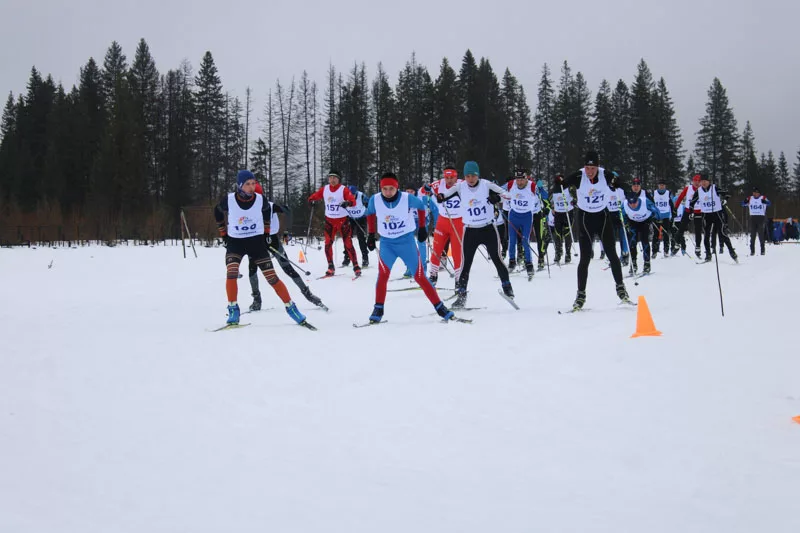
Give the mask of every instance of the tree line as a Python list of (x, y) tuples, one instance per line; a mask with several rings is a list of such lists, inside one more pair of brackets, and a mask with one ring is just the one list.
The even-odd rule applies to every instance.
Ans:
[[(663, 176), (673, 190), (683, 185), (689, 175), (705, 168), (722, 187), (743, 195), (755, 184), (767, 193), (800, 199), (800, 149), (792, 170), (784, 154), (756, 153), (754, 132), (748, 120), (741, 132), (723, 84), (715, 77), (709, 89), (705, 115), (700, 118), (694, 150), (686, 151), (665, 79), (655, 77), (642, 59), (631, 82), (602, 80), (594, 97), (583, 74), (564, 62), (556, 79), (547, 63), (542, 68), (533, 112), (524, 87), (507, 67), (499, 76), (487, 58), (476, 58), (468, 49), (456, 69), (444, 57), (435, 76), (412, 55), (393, 83), (381, 64), (371, 79), (363, 62), (341, 72), (331, 65), (321, 90), (305, 71), (298, 79), (280, 80), (263, 94), (263, 112), (254, 120), (252, 90), (246, 87), (244, 101), (226, 91), (210, 51), (202, 57), (196, 74), (189, 61), (160, 74), (145, 39), (141, 40), (130, 63), (118, 42), (111, 43), (100, 66), (92, 57), (80, 69), (78, 84), (68, 89), (32, 67), (25, 94), (9, 93), (0, 122), (0, 226), (53, 226), (77, 239), (74, 228), (83, 228), (84, 238), (168, 236), (179, 232), (177, 212), (182, 206), (212, 206), (224, 192), (231, 191), (238, 168), (252, 168), (270, 197), (293, 208), (298, 224), (308, 218), (305, 196), (318, 186), (329, 169), (337, 169), (347, 182), (369, 192), (376, 191), (376, 176), (393, 169), (405, 185), (418, 186), (439, 176), (442, 166), (477, 159), (484, 177), (503, 181), (519, 166), (530, 168), (535, 176), (546, 181), (556, 174), (580, 167), (586, 150), (598, 149), (605, 164), (627, 178), (639, 175), (649, 187)], [(13, 236), (0, 235), (0, 241), (14, 241)]]

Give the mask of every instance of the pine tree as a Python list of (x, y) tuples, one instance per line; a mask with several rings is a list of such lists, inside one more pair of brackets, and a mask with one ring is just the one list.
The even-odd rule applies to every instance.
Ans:
[(742, 160), (739, 173), (735, 185), (737, 188), (745, 192), (755, 186), (762, 187), (763, 185), (759, 176), (759, 167), (758, 160), (756, 156), (755, 137), (750, 121), (747, 121), (744, 129), (742, 133), (739, 150)]
[(461, 111), (461, 123), (459, 129), (461, 133), (461, 141), (458, 156), (457, 166), (467, 160), (479, 160), (484, 150), (485, 144), (484, 132), (485, 128), (485, 120), (484, 105), (478, 84), (478, 66), (471, 51), (467, 50), (463, 58), (458, 78), (458, 86), (460, 91)]
[(161, 179), (161, 171), (158, 166), (159, 104), (158, 86), (159, 80), (159, 74), (146, 41), (142, 38), (137, 47), (133, 63), (129, 72), (129, 85), (133, 101), (134, 138), (138, 144), (140, 172), (147, 180), (149, 190), (155, 193), (156, 199), (160, 199), (163, 194), (164, 185)]
[(619, 149), (616, 138), (613, 112), (611, 88), (608, 82), (604, 79), (602, 81), (595, 98), (594, 112), (592, 116), (591, 139), (591, 143), (595, 148), (602, 155), (605, 167), (611, 169), (617, 169), (614, 165), (619, 159)]
[(631, 116), (629, 139), (634, 164), (633, 169), (635, 176), (642, 178), (646, 186), (652, 186), (653, 163), (652, 158), (654, 141), (653, 137), (654, 127), (654, 101), (653, 94), (655, 90), (655, 85), (647, 63), (642, 59), (637, 67), (637, 74), (631, 88)]
[(302, 139), (306, 180), (305, 190), (307, 191), (307, 195), (311, 195), (312, 183), (312, 150), (314, 142), (314, 133), (312, 127), (313, 122), (312, 117), (312, 107), (313, 89), (314, 83), (310, 81), (307, 73), (304, 69), (301, 79), (299, 88), (300, 96), (300, 114), (299, 119), (302, 130)]
[(697, 142), (695, 150), (699, 164), (708, 171), (712, 180), (719, 184), (720, 188), (727, 188), (732, 180), (739, 161), (737, 123), (729, 103), (726, 91), (718, 78), (714, 78), (708, 93), (709, 100), (706, 105), (706, 114), (700, 121), (701, 128), (697, 134)]
[(796, 157), (796, 161), (793, 168), (792, 179), (792, 190), (794, 194), (796, 200), (800, 199), (800, 150), (799, 148)]
[(103, 92), (103, 84), (101, 72), (94, 59), (90, 58), (80, 72), (80, 80), (75, 107), (78, 118), (77, 134), (82, 139), (77, 160), (77, 175), (76, 182), (65, 193), (69, 198), (68, 208), (72, 206), (81, 208), (92, 191), (93, 177), (96, 171), (97, 160), (101, 150), (106, 129), (106, 110)]
[[(379, 63), (376, 77), (372, 86), (373, 118), (375, 137), (375, 157), (376, 173), (379, 177), (383, 172), (395, 169), (397, 164), (395, 136), (396, 124), (395, 98), (393, 90), (389, 83), (389, 79), (381, 64)], [(376, 190), (376, 187), (369, 187), (369, 190)]]
[(533, 170), (535, 177), (551, 179), (560, 170), (558, 146), (559, 140), (555, 114), (555, 95), (548, 65), (545, 63), (542, 70), (542, 74), (538, 88), (538, 106), (534, 117), (533, 134)]
[(792, 184), (790, 178), (789, 166), (787, 160), (783, 151), (781, 151), (778, 159), (776, 175), (777, 181), (777, 192), (783, 195), (789, 195), (792, 191)]
[[(432, 130), (437, 143), (436, 163), (439, 167), (456, 164), (461, 133), (460, 128), (460, 109), (459, 88), (456, 74), (445, 57), (441, 63), (439, 75), (434, 84), (434, 124)], [(435, 179), (438, 173), (430, 178)]]
[(510, 69), (505, 70), (501, 87), (501, 100), (507, 128), (506, 135), (508, 142), (508, 151), (506, 168), (510, 170), (517, 167), (530, 167), (532, 161), (530, 143), (532, 127), (529, 107), (527, 103), (524, 90), (515, 77), (511, 74)]
[(762, 153), (759, 163), (759, 174), (761, 178), (761, 189), (764, 194), (778, 193), (777, 172), (777, 165), (772, 150), (769, 150), (767, 155)]
[(17, 109), (13, 94), (9, 92), (0, 123), (0, 207), (4, 203), (9, 203), (11, 199), (11, 193), (14, 181), (14, 175), (17, 170), (16, 157), (17, 159), (17, 145), (18, 141), (17, 132)]
[(687, 167), (686, 172), (687, 176), (691, 177), (695, 175), (696, 175), (697, 171), (693, 154), (689, 154), (688, 158), (687, 159)]
[(566, 173), (582, 166), (584, 154), (589, 147), (591, 122), (591, 95), (583, 75), (579, 71), (573, 78), (569, 64), (565, 61), (562, 67), (562, 74), (559, 85), (559, 93), (555, 108), (558, 126), (560, 133), (560, 147), (561, 165)]
[(208, 190), (200, 190), (199, 184), (195, 179), (195, 154), (194, 149), (198, 132), (195, 119), (195, 100), (192, 91), (193, 74), (189, 63), (184, 61), (179, 69), (169, 70), (162, 82), (161, 100), (162, 120), (164, 127), (164, 150), (160, 152), (160, 167), (164, 169), (163, 173), (165, 204), (173, 210), (192, 202), (193, 191), (199, 191), (198, 196), (207, 202)]
[(225, 100), (221, 81), (211, 53), (207, 51), (204, 55), (195, 82), (197, 89), (195, 93), (195, 114), (197, 122), (197, 137), (196, 144), (198, 175), (200, 182), (200, 189), (203, 193), (205, 201), (214, 202), (220, 195), (223, 189), (223, 182), (224, 178), (221, 174), (221, 150), (224, 121)]
[(500, 85), (488, 59), (481, 58), (478, 69), (478, 86), (481, 97), (484, 127), (480, 131), (480, 136), (483, 140), (484, 151), (478, 159), (483, 177), (496, 181), (501, 178), (504, 183), (505, 178), (511, 171), (507, 158), (508, 148), (506, 117), (503, 110), (503, 104), (501, 96)]
[(426, 180), (426, 176), (430, 170), (430, 148), (428, 144), (433, 120), (433, 83), (426, 68), (416, 62), (416, 58), (413, 53), (411, 58), (400, 73), (395, 93), (396, 97), (396, 112), (398, 159), (397, 175), (404, 186), (416, 187)]
[(288, 89), (284, 88), (278, 79), (276, 83), (275, 100), (277, 104), (279, 141), (280, 152), (282, 167), (281, 171), (283, 180), (282, 194), (284, 204), (288, 204), (294, 185), (294, 173), (296, 162), (295, 158), (298, 151), (299, 140), (298, 135), (297, 110), (296, 85), (293, 77)]
[(370, 99), (365, 64), (360, 66), (355, 65), (349, 75), (348, 81), (342, 88), (339, 109), (339, 128), (345, 140), (342, 169), (348, 182), (362, 188), (372, 168), (374, 153), (373, 141), (370, 123)]
[(669, 95), (663, 76), (659, 81), (652, 95), (652, 110), (653, 114), (652, 121), (653, 128), (652, 133), (652, 163), (655, 176), (665, 179), (670, 190), (676, 190), (683, 185), (682, 175), (683, 171), (682, 164), (683, 151), (681, 134), (678, 126), (672, 101)]
[(327, 172), (332, 169), (337, 169), (341, 164), (341, 155), (339, 152), (339, 141), (336, 128), (338, 107), (337, 96), (338, 92), (337, 77), (336, 71), (331, 63), (328, 72), (328, 77), (325, 98), (325, 104), (323, 109), (325, 116), (322, 139), (321, 163), (323, 168), (323, 172)]
[(614, 143), (618, 149), (618, 153), (614, 154), (614, 159), (608, 158), (601, 153), (601, 161), (605, 160), (607, 165), (626, 179), (632, 179), (633, 165), (629, 139), (631, 128), (631, 109), (630, 94), (627, 86), (621, 78), (616, 85), (612, 97), (612, 110), (614, 137)]

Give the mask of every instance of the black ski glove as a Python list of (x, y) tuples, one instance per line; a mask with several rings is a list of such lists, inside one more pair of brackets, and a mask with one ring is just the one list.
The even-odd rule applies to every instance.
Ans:
[(373, 251), (376, 249), (376, 238), (375, 233), (370, 233), (367, 238), (367, 246), (368, 250)]
[(427, 240), (428, 236), (428, 232), (426, 228), (424, 227), (420, 227), (417, 232), (417, 238), (419, 242), (424, 242)]

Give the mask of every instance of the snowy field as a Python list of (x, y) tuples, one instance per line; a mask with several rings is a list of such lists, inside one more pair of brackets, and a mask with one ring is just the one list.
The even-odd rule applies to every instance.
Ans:
[[(800, 425), (791, 420), (800, 413), (800, 356), (797, 348), (800, 245), (768, 246), (766, 257), (746, 257), (747, 245), (736, 243), (743, 264), (719, 257), (726, 316), (721, 318), (714, 263), (700, 265), (681, 257), (653, 261), (653, 276), (627, 284), (632, 299), (644, 294), (663, 337), (629, 338), (635, 329), (636, 309), (618, 307), (611, 274), (600, 260), (591, 262), (586, 313), (559, 316), (572, 305), (576, 288), (576, 264), (537, 273), (533, 282), (512, 276), (519, 312), (498, 297), (493, 269), (477, 256), (468, 305), (488, 308), (461, 313), (475, 324), (441, 324), (436, 317), (411, 318), (433, 310), (420, 291), (388, 293), (385, 325), (355, 330), (351, 323), (367, 321), (374, 301), (375, 259), (360, 281), (342, 276), (310, 283), (331, 310), (328, 314), (311, 306), (281, 271), (281, 277), (317, 332), (295, 326), (262, 278), (265, 311), (242, 316), (251, 327), (215, 333), (206, 332), (225, 323), (224, 249), (198, 248), (199, 258), (183, 259), (180, 247), (0, 249), (0, 448), (0, 533), (250, 533), (321, 533), (742, 532), (797, 533), (800, 529)], [(309, 256), (314, 279), (326, 269), (321, 250)], [(242, 310), (251, 302), (246, 277), (239, 282)], [(439, 286), (454, 286), (444, 273)]]

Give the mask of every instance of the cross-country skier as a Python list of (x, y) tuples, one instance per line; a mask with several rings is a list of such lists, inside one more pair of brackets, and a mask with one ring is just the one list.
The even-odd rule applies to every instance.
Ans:
[[(282, 225), (279, 217), (285, 213), (280, 205), (270, 201), (269, 205), (271, 210), (270, 233), (267, 237), (267, 243), (272, 256), (278, 263), (281, 268), (300, 289), (304, 297), (310, 302), (317, 306), (327, 310), (327, 308), (319, 297), (313, 294), (300, 275), (293, 267), (287, 256), (281, 240), (278, 236)], [(262, 302), (257, 273), (257, 267), (254, 261), (249, 261), (248, 268), (249, 279), (252, 290), (253, 301), (250, 307), (251, 312), (261, 310)], [(261, 185), (256, 183), (255, 194), (264, 195)]]
[(757, 236), (759, 240), (761, 255), (765, 255), (765, 241), (764, 232), (767, 207), (772, 203), (764, 196), (762, 196), (758, 187), (754, 187), (750, 196), (742, 202), (742, 206), (748, 207), (750, 216), (750, 256), (755, 255), (755, 241)]
[(674, 204), (677, 210), (684, 209), (684, 210), (676, 236), (683, 250), (686, 250), (685, 232), (690, 222), (693, 223), (693, 227), (695, 236), (695, 254), (699, 260), (701, 257), (701, 250), (700, 246), (702, 237), (702, 213), (699, 206), (695, 206), (692, 202), (698, 188), (700, 187), (701, 175), (705, 174), (707, 177), (707, 172), (703, 171), (694, 175), (690, 184), (683, 188)]
[(560, 263), (562, 256), (562, 243), (564, 243), (565, 263), (570, 263), (571, 259), (572, 235), (571, 228), (574, 224), (573, 203), (573, 199), (564, 182), (563, 176), (559, 174), (554, 177), (554, 184), (550, 191), (551, 203), (551, 208), (554, 214), (555, 223), (554, 244), (556, 250), (555, 255), (555, 263)]
[[(524, 169), (516, 169), (515, 174), (515, 179), (509, 182), (507, 188), (510, 198), (509, 202), (510, 208), (508, 217), (509, 235), (509, 263), (508, 268), (512, 271), (516, 269), (517, 242), (521, 241), (523, 249), (525, 266), (529, 281), (534, 275), (534, 269), (530, 244), (530, 235), (534, 225), (540, 225), (542, 207), (540, 197), (537, 193), (536, 184), (528, 180), (528, 172)], [(537, 234), (537, 243), (541, 243), (541, 228)], [(543, 257), (540, 244), (539, 249), (539, 258)]]
[[(454, 313), (448, 310), (439, 297), (435, 289), (426, 278), (421, 266), (419, 250), (415, 241), (424, 242), (427, 238), (425, 206), (419, 198), (399, 191), (399, 183), (394, 173), (384, 173), (380, 182), (381, 191), (370, 198), (367, 210), (369, 235), (368, 244), (370, 251), (376, 248), (376, 231), (380, 235), (379, 268), (374, 309), (369, 318), (370, 324), (382, 321), (389, 277), (393, 265), (399, 257), (414, 273), (414, 278), (433, 305), (437, 313), (445, 320), (454, 319)], [(417, 230), (411, 210), (416, 210), (420, 224)]]
[(731, 257), (738, 262), (736, 253), (727, 234), (722, 213), (724, 207), (723, 200), (726, 196), (726, 191), (718, 191), (716, 185), (711, 184), (708, 174), (703, 173), (701, 177), (700, 186), (696, 191), (692, 201), (693, 207), (698, 205), (702, 213), (702, 222), (704, 229), (705, 262), (711, 261), (711, 255), (712, 247), (716, 253), (716, 235), (720, 236), (721, 243), (727, 246)]
[[(625, 196), (624, 192), (620, 187), (615, 190), (611, 191), (609, 195), (608, 210), (611, 218), (610, 219), (614, 227), (614, 233), (615, 239), (619, 241), (621, 254), (619, 255), (622, 266), (627, 266), (629, 259), (629, 252), (627, 240), (624, 234), (623, 221), (620, 215), (620, 211), (625, 200)], [(605, 251), (601, 241), (601, 252), (600, 259), (605, 259)]]
[(337, 233), (341, 232), (344, 247), (352, 262), (355, 277), (361, 276), (361, 269), (358, 264), (356, 253), (352, 243), (352, 229), (346, 208), (355, 206), (357, 200), (348, 189), (341, 185), (341, 178), (338, 172), (331, 170), (328, 175), (329, 183), (311, 195), (308, 199), (312, 206), (316, 201), (324, 200), (325, 214), (325, 224), (324, 229), (325, 239), (324, 250), (329, 265), (324, 277), (332, 277), (335, 273), (335, 267), (333, 261), (333, 244)]
[[(421, 193), (417, 196), (417, 191), (413, 188), (408, 188), (405, 192), (412, 196), (418, 197), (423, 204), (426, 212), (426, 217), (425, 221), (426, 227), (426, 234), (429, 235), (433, 227), (434, 228), (439, 215), (437, 206), (426, 193)], [(418, 242), (418, 246), (423, 272), (427, 277), (428, 255), (427, 237), (426, 240)], [(404, 277), (409, 278), (413, 277), (414, 271), (408, 264)], [(416, 210), (412, 210), (417, 230), (420, 227), (419, 222), (419, 218)]]
[(631, 191), (626, 196), (624, 207), (624, 214), (629, 226), (629, 239), (631, 259), (631, 266), (633, 273), (637, 273), (638, 269), (637, 258), (637, 243), (641, 243), (643, 255), (643, 274), (649, 274), (651, 270), (651, 250), (649, 241), (650, 223), (658, 217), (659, 211), (652, 201), (641, 188), (641, 179), (637, 177), (633, 181)]
[(461, 198), (457, 197), (450, 198), (443, 203), (438, 203), (437, 194), (446, 192), (460, 182), (457, 169), (452, 166), (446, 166), (443, 170), (443, 177), (431, 183), (426, 190), (431, 196), (438, 209), (439, 215), (434, 231), (433, 246), (430, 259), (430, 275), (429, 280), (434, 287), (438, 280), (438, 273), (442, 261), (446, 259), (446, 246), (450, 247), (455, 275), (457, 280), (461, 276), (463, 256), (461, 245), (463, 230)]
[(656, 259), (659, 252), (660, 242), (663, 241), (664, 245), (664, 258), (669, 257), (670, 247), (671, 225), (672, 214), (674, 210), (670, 192), (666, 187), (666, 179), (660, 178), (657, 183), (657, 189), (653, 192), (652, 199), (658, 213), (654, 220), (654, 230), (652, 244), (652, 258)]
[(226, 289), (228, 300), (228, 325), (235, 325), (239, 323), (240, 309), (237, 303), (239, 267), (244, 254), (258, 267), (283, 302), (290, 317), (299, 324), (303, 324), (306, 318), (297, 308), (292, 300), (286, 287), (276, 274), (270, 259), (265, 236), (270, 234), (271, 214), (270, 205), (262, 195), (255, 193), (256, 181), (253, 173), (248, 170), (240, 170), (237, 175), (237, 192), (225, 195), (215, 208), (214, 213), (220, 234), (227, 249), (225, 258), (227, 275), (226, 280)]
[(578, 269), (578, 288), (573, 310), (579, 310), (583, 308), (586, 298), (586, 286), (588, 278), (588, 272), (594, 236), (598, 236), (602, 242), (615, 282), (616, 293), (622, 302), (630, 302), (624, 283), (620, 260), (616, 253), (613, 224), (610, 219), (611, 215), (607, 209), (609, 193), (617, 188), (617, 178), (608, 170), (608, 175), (613, 177), (607, 178), (606, 170), (599, 166), (599, 158), (597, 152), (591, 151), (585, 155), (585, 164), (583, 168), (564, 179), (564, 188), (576, 186), (577, 204), (574, 227), (578, 235), (580, 254)]
[[(489, 180), (481, 179), (478, 164), (474, 161), (466, 161), (464, 168), (464, 180), (437, 196), (440, 204), (457, 194), (461, 200), (464, 229), (463, 236), (463, 251), (464, 263), (456, 289), (457, 298), (452, 308), (463, 308), (466, 303), (469, 276), (475, 253), (480, 245), (485, 246), (501, 280), (502, 290), (506, 297), (513, 300), (514, 294), (509, 278), (509, 272), (500, 255), (501, 249), (500, 237), (493, 223), (494, 214), (492, 203), (498, 203), (502, 197), (507, 197), (507, 191)], [(494, 202), (490, 202), (490, 192), (494, 192), (497, 196)]]
[[(366, 245), (367, 234), (366, 217), (366, 205), (367, 199), (363, 192), (359, 191), (356, 186), (352, 185), (347, 187), (355, 199), (355, 205), (345, 208), (350, 219), (350, 224), (357, 239), (362, 256), (362, 267), (365, 268), (369, 266), (369, 262), (368, 249)], [(347, 267), (350, 263), (350, 258), (347, 250), (343, 250), (344, 258), (341, 267)]]

